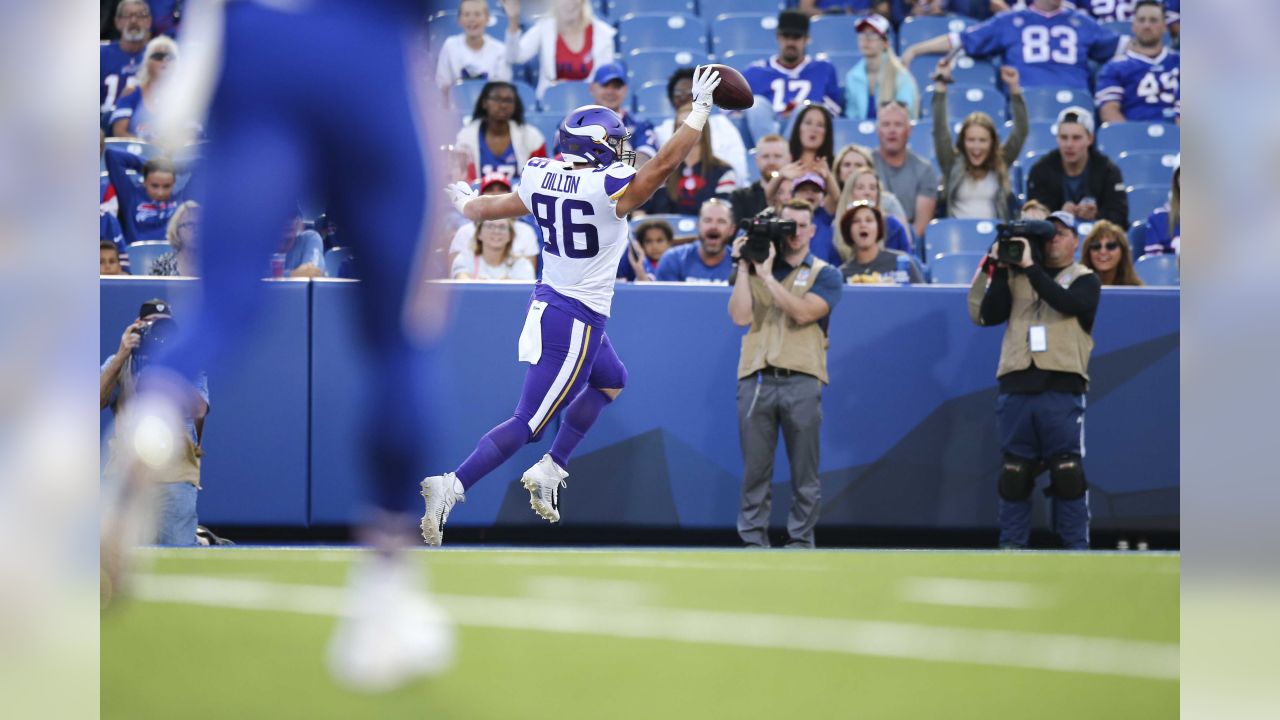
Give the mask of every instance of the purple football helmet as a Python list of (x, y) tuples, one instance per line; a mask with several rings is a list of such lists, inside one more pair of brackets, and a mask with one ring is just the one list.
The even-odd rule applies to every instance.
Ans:
[(568, 115), (558, 130), (558, 143), (562, 157), (568, 162), (593, 164), (598, 167), (607, 167), (619, 161), (629, 164), (634, 162), (635, 152), (624, 147), (631, 134), (617, 113), (605, 107), (597, 105), (588, 105), (579, 108)]

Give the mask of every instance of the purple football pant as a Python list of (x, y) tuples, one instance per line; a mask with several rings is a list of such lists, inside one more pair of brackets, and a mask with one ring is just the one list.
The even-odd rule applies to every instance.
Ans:
[(561, 466), (608, 400), (600, 389), (621, 389), (626, 385), (627, 373), (603, 329), (587, 324), (552, 304), (545, 309), (541, 319), (542, 352), (538, 362), (528, 367), (520, 399), (513, 416), (487, 433), (477, 445), (476, 449), (456, 471), (459, 481), (467, 489), (511, 457), (525, 444), (539, 440), (558, 414), (567, 410), (566, 421), (557, 437), (555, 451)]

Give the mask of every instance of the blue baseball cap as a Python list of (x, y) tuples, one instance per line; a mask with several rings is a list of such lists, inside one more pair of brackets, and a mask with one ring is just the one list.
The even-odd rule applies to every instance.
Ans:
[(627, 81), (625, 71), (621, 64), (617, 63), (608, 63), (597, 68), (592, 77), (592, 82), (603, 85), (618, 79), (627, 85)]

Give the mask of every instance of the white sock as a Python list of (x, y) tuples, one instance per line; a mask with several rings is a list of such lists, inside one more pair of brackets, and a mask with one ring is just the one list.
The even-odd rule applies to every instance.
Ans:
[(465, 491), (464, 487), (456, 475), (453, 475), (453, 491), (458, 495), (463, 495)]

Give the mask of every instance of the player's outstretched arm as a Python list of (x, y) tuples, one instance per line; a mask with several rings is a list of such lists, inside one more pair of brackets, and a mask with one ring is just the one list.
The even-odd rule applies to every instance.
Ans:
[(456, 209), (469, 220), (476, 221), (522, 217), (530, 212), (518, 194), (514, 192), (497, 195), (479, 196), (476, 191), (463, 181), (458, 181), (445, 188)]
[(655, 157), (640, 168), (624, 194), (617, 202), (616, 215), (622, 218), (647, 201), (656, 190), (679, 165), (699, 139), (710, 112), (713, 92), (720, 82), (720, 73), (708, 66), (700, 66), (695, 69), (691, 90), (693, 95), (692, 109), (684, 123), (660, 149)]

